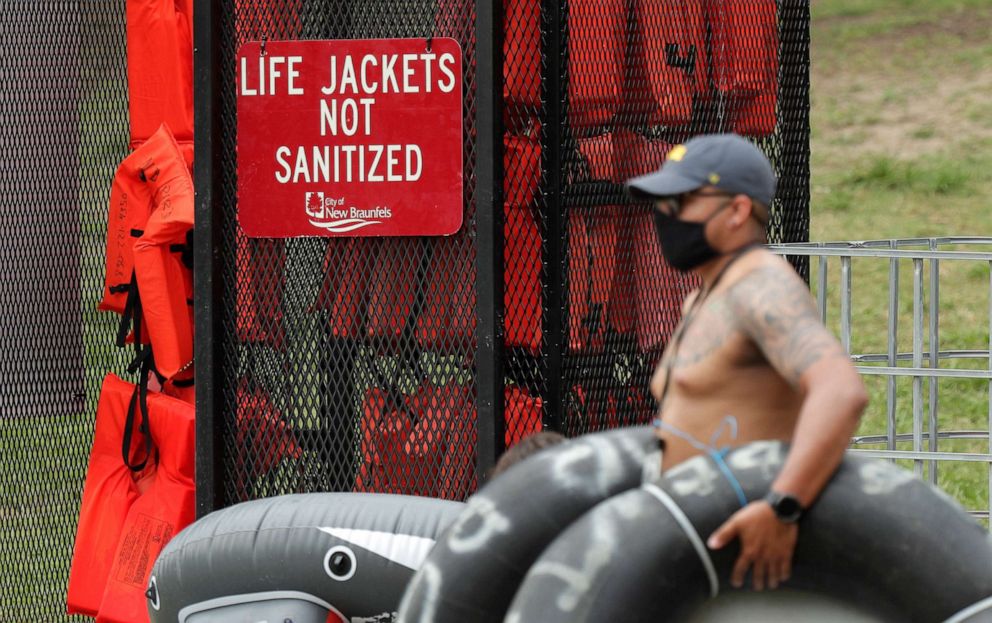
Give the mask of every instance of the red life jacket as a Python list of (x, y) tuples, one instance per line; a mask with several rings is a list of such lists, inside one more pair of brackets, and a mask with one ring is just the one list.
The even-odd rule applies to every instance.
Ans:
[(152, 566), (158, 554), (171, 538), (195, 519), (194, 441), (195, 437), (194, 408), (189, 404), (156, 392), (150, 392), (147, 398), (149, 431), (156, 451), (157, 465), (151, 485), (130, 507), (125, 520), (119, 531), (119, 538), (106, 586), (96, 618), (97, 623), (137, 623), (149, 620), (145, 592)]
[[(126, 420), (135, 386), (107, 373), (103, 381), (96, 413), (94, 436), (87, 469), (67, 590), (67, 613), (93, 617), (98, 613), (114, 558), (114, 554), (128, 511), (149, 484), (148, 478), (155, 472), (155, 462), (150, 462), (142, 472), (134, 472), (123, 462), (121, 453)], [(145, 445), (143, 433), (135, 429), (131, 460), (137, 463), (142, 457), (137, 456)]]
[(419, 241), (409, 238), (384, 238), (373, 241), (374, 250), (369, 281), (368, 301), (365, 316), (368, 336), (399, 338), (402, 334), (410, 317), (416, 295), (417, 265), (424, 250)]
[(167, 123), (192, 160), (193, 125), (192, 42), (193, 0), (126, 0), (127, 42), (127, 67), (131, 140), (131, 147), (136, 147), (152, 136), (162, 123)]
[(359, 338), (368, 292), (368, 279), (363, 276), (363, 253), (372, 242), (360, 238), (330, 239), (325, 254), (323, 269), (325, 277), (312, 309), (327, 311), (332, 335), (339, 338)]
[(775, 0), (705, 0), (706, 17), (712, 31), (713, 81), (718, 92), (725, 96), (732, 130), (739, 134), (757, 137), (766, 136), (774, 132), (777, 122), (778, 62), (778, 23)]
[(663, 164), (673, 145), (665, 140), (650, 138), (638, 133), (623, 129), (619, 129), (614, 134), (614, 142), (617, 146), (617, 152), (625, 156), (616, 160), (614, 180), (621, 183), (633, 177), (655, 171)]
[(376, 387), (367, 391), (362, 402), (362, 415), (359, 427), (359, 447), (362, 460), (355, 482), (354, 491), (374, 493), (401, 493), (400, 487), (393, 484), (393, 474), (405, 469), (404, 445), (408, 436), (411, 423), (406, 413), (396, 405), (391, 405), (386, 390)]
[[(650, 248), (650, 240), (641, 236), (652, 235), (653, 231), (640, 231), (644, 226), (651, 227), (650, 218), (646, 224), (643, 219), (634, 215), (635, 211), (631, 207), (620, 211), (617, 231), (616, 256), (616, 267), (607, 306), (607, 314), (611, 327), (619, 334), (634, 335), (637, 325), (639, 302), (635, 283), (638, 276), (659, 271), (655, 264), (663, 261), (659, 252), (646, 254), (635, 251), (635, 247), (639, 249)], [(672, 146), (663, 140), (649, 139), (639, 134), (619, 129), (614, 135), (621, 152), (630, 156), (617, 161), (617, 178), (623, 180), (659, 169)], [(640, 331), (649, 333), (655, 329), (645, 327)], [(635, 245), (637, 239), (641, 240)]]
[(707, 87), (706, 56), (706, 32), (700, 0), (633, 0), (635, 11), (635, 34), (632, 38), (630, 62), (623, 106), (624, 113), (646, 120), (649, 125), (684, 126), (691, 122), (695, 98), (705, 96)]
[(285, 283), (284, 271), (285, 261), (285, 247), (283, 241), (268, 239), (249, 239), (237, 228), (236, 239), (236, 255), (237, 277), (235, 281), (236, 299), (236, 323), (238, 339), (244, 343), (262, 344), (281, 350), (285, 335), (283, 320), (282, 300)]
[(542, 258), (542, 241), (534, 209), (528, 204), (519, 205), (507, 203), (504, 207), (504, 304), (505, 344), (509, 347), (523, 348), (535, 354), (541, 351), (542, 340), (543, 263)]
[(569, 348), (573, 351), (597, 351), (602, 348), (607, 326), (607, 316), (616, 269), (617, 238), (617, 222), (621, 208), (614, 206), (598, 206), (591, 208), (570, 208), (568, 212), (568, 310)]
[[(626, 0), (589, 0), (571, 0), (567, 14), (569, 69), (569, 123), (574, 128), (589, 128), (607, 124), (619, 108), (623, 98), (624, 62), (626, 47)], [(541, 106), (541, 80), (543, 57), (541, 42), (541, 0), (505, 0), (503, 15), (503, 100), (511, 116), (523, 108), (535, 108)], [(439, 34), (474, 43), (475, 10), (473, 0), (439, 0), (435, 27)]]
[(416, 334), (419, 345), (423, 348), (436, 348), (450, 351), (453, 346), (460, 347), (474, 343), (476, 323), (476, 273), (474, 241), (465, 229), (455, 235), (431, 240), (432, 256), (426, 272), (426, 291), (423, 304), (417, 319)]
[[(283, 241), (267, 239), (247, 239), (239, 226), (236, 230), (236, 262), (237, 272), (236, 287), (237, 330), (238, 340), (244, 343), (262, 344), (277, 349), (282, 349), (285, 333), (283, 325), (283, 307), (282, 300), (284, 288), (285, 247)], [(271, 0), (235, 0), (236, 30), (244, 40), (280, 33), (279, 38), (292, 39), (302, 26), (299, 13), (301, 0), (281, 0), (277, 3)]]
[(187, 234), (193, 227), (194, 205), (194, 190), (187, 166), (175, 142), (163, 142), (162, 157), (144, 170), (154, 206), (143, 232), (133, 244), (134, 269), (138, 290), (134, 295), (140, 296), (143, 320), (154, 355), (155, 366), (160, 375), (168, 380), (181, 371), (187, 372), (193, 360), (192, 297), (191, 271), (172, 247), (179, 246), (181, 252), (187, 241)]
[[(540, 105), (541, 83), (541, 0), (505, 0), (503, 16), (504, 99), (509, 105), (535, 107)], [(471, 11), (474, 20), (474, 1)]]
[(295, 435), (272, 403), (268, 394), (260, 388), (250, 389), (248, 382), (243, 378), (236, 389), (236, 427), (235, 442), (237, 449), (234, 470), (240, 476), (236, 483), (236, 492), (239, 500), (247, 500), (251, 498), (251, 491), (245, 476), (262, 477), (278, 466), (284, 459), (299, 459), (302, 454), (302, 448), (297, 442)]
[(618, 176), (619, 165), (615, 158), (615, 153), (619, 152), (623, 156), (619, 161), (625, 161), (628, 157), (615, 146), (617, 139), (615, 133), (607, 132), (598, 135), (577, 139), (578, 155), (580, 159), (580, 173), (583, 181), (598, 180), (608, 180), (618, 182), (624, 182)]
[(359, 442), (362, 460), (355, 482), (355, 491), (437, 496), (447, 499), (463, 499), (474, 483), (475, 456), (474, 435), (476, 413), (468, 387), (452, 382), (440, 386), (425, 383), (412, 395), (395, 395), (390, 399), (386, 390), (379, 388), (368, 389), (364, 399)]
[(526, 389), (516, 385), (506, 385), (504, 392), (504, 434), (505, 448), (508, 449), (529, 435), (539, 432), (543, 429), (543, 400), (539, 397), (531, 396)]
[[(568, 4), (567, 18), (568, 36), (568, 122), (573, 129), (598, 127), (609, 124), (622, 103), (625, 66), (627, 14), (626, 0), (571, 0)], [(530, 55), (527, 64), (521, 66), (540, 76), (540, 50), (538, 46), (536, 55)], [(538, 16), (532, 23), (539, 26), (539, 0), (530, 0), (537, 8)]]

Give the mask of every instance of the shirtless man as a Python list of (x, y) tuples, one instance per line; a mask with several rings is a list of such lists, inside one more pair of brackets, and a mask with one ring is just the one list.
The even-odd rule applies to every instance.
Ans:
[[(755, 440), (776, 439), (791, 442), (791, 452), (765, 499), (753, 501), (729, 518), (708, 540), (708, 546), (718, 550), (739, 537), (742, 551), (732, 571), (731, 585), (741, 587), (750, 568), (754, 589), (775, 588), (789, 577), (801, 513), (815, 500), (839, 464), (868, 399), (864, 387), (845, 350), (821, 322), (807, 286), (787, 262), (762, 247), (776, 183), (770, 162), (753, 144), (733, 134), (700, 136), (673, 149), (661, 170), (629, 181), (628, 190), (633, 197), (655, 201), (655, 221), (664, 257), (674, 268), (698, 274), (703, 286), (686, 298), (681, 321), (651, 381), (651, 391), (660, 404), (658, 433), (664, 452), (663, 465), (666, 469), (702, 452), (688, 438), (707, 443), (720, 430), (715, 446), (744, 444)], [(734, 438), (723, 424), (729, 415), (736, 419), (738, 430)]]

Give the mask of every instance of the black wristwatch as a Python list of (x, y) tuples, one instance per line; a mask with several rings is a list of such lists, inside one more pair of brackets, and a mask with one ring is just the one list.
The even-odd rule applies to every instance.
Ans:
[(774, 511), (778, 519), (784, 523), (796, 523), (803, 517), (805, 510), (797, 498), (789, 494), (782, 493), (771, 490), (764, 498)]

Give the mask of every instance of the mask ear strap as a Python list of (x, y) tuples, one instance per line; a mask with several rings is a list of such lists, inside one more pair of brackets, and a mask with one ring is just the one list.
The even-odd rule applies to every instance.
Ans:
[(733, 204), (733, 196), (729, 200), (719, 207), (704, 220), (701, 224), (707, 224), (713, 219), (720, 213)]

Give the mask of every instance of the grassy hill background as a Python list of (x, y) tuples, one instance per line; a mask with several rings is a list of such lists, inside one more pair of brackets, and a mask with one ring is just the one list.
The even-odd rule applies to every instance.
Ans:
[[(992, 236), (992, 36), (992, 3), (987, 0), (819, 0), (812, 4), (811, 51), (811, 240), (820, 241), (949, 236)], [(989, 349), (990, 267), (986, 262), (940, 262), (939, 268), (939, 349)], [(889, 260), (857, 259), (853, 261), (852, 353), (885, 353)], [(990, 431), (989, 384), (986, 380), (942, 379), (937, 385), (937, 411), (940, 430)], [(986, 463), (952, 463), (939, 467), (938, 483), (970, 508), (989, 509), (989, 467)], [(904, 353), (912, 349), (912, 262), (900, 261), (899, 347)], [(886, 427), (886, 387), (882, 377), (866, 377), (873, 398), (860, 433), (884, 434)], [(897, 380), (897, 433), (911, 433), (913, 397), (911, 378)], [(833, 261), (830, 275), (828, 324), (839, 329), (838, 262)], [(940, 451), (989, 453), (988, 440), (940, 440)], [(941, 367), (989, 369), (988, 359), (942, 361)], [(923, 382), (924, 418), (930, 388)], [(901, 442), (899, 449), (911, 449), (911, 443)], [(926, 301), (934, 294), (926, 287)]]

